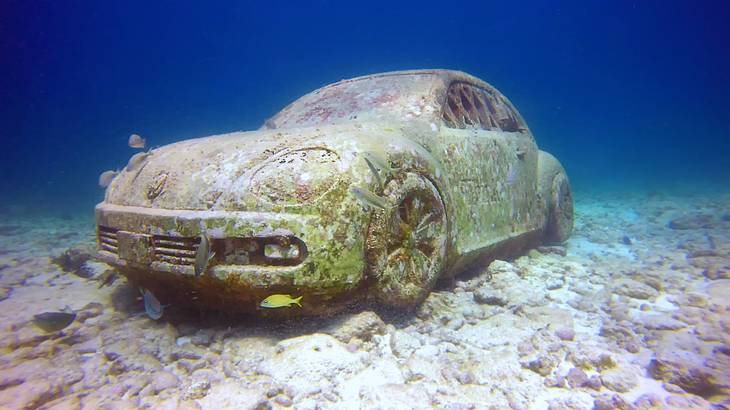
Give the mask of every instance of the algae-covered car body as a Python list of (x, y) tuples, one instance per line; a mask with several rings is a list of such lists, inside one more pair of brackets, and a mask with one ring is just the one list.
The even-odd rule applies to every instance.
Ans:
[[(134, 283), (152, 290), (163, 303), (193, 305), (232, 312), (261, 310), (258, 303), (273, 293), (302, 297), (300, 306), (278, 309), (289, 314), (314, 314), (332, 312), (363, 298), (391, 307), (413, 307), (425, 298), (438, 278), (455, 274), (474, 261), (497, 257), (543, 242), (560, 242), (567, 238), (573, 227), (572, 195), (564, 169), (552, 155), (539, 150), (528, 127), (511, 103), (491, 85), (462, 72), (446, 70), (420, 70), (385, 73), (340, 81), (303, 96), (269, 119), (261, 129), (187, 140), (155, 149), (141, 161), (131, 164), (110, 183), (104, 201), (96, 206), (100, 259), (114, 265)], [(204, 233), (214, 255), (202, 274), (194, 275), (195, 254)]]

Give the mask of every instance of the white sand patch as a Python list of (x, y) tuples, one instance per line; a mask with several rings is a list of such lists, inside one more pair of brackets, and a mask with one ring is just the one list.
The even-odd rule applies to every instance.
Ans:
[(568, 251), (569, 253), (584, 257), (602, 257), (611, 256), (623, 258), (634, 261), (636, 258), (630, 247), (618, 244), (603, 244), (592, 242), (588, 239), (584, 237), (578, 236), (579, 237), (571, 238), (567, 243)]

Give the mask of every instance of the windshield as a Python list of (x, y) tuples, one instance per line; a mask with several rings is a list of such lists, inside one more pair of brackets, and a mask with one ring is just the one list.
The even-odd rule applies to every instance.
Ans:
[(398, 121), (421, 120), (432, 122), (438, 117), (439, 107), (435, 90), (438, 86), (443, 88), (443, 82), (438, 76), (431, 74), (408, 74), (364, 77), (324, 87), (302, 97), (291, 104), (265, 123), (264, 128), (291, 128), (343, 123), (353, 121)]

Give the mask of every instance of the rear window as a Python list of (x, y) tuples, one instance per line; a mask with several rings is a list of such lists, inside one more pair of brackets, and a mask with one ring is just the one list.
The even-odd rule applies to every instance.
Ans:
[(442, 120), (447, 127), (460, 129), (473, 128), (488, 130), (500, 130), (510, 132), (522, 131), (526, 128), (509, 104), (499, 95), (462, 82), (454, 82), (448, 89), (445, 103), (442, 109)]

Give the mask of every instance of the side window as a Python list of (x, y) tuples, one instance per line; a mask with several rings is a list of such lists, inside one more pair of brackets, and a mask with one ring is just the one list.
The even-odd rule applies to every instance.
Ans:
[(455, 82), (448, 89), (445, 103), (442, 109), (442, 118), (446, 126), (459, 129), (476, 128), (487, 130), (501, 130), (509, 132), (517, 132), (527, 128), (520, 123), (517, 115), (507, 103), (498, 95), (465, 83)]

